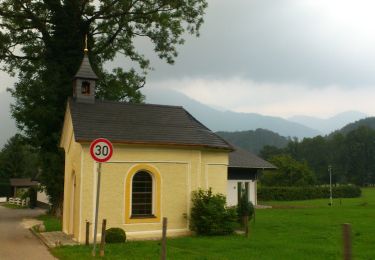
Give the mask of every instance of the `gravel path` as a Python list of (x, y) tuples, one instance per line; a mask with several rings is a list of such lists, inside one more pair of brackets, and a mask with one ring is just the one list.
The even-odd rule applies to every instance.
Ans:
[(44, 260), (55, 259), (50, 253), (44, 244), (38, 239), (27, 229), (32, 223), (31, 218), (43, 214), (45, 211), (38, 209), (10, 209), (0, 206), (0, 259), (8, 260)]

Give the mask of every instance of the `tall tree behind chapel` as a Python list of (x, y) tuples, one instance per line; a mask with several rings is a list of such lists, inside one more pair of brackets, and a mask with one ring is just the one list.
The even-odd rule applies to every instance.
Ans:
[[(87, 34), (90, 60), (99, 80), (96, 96), (100, 98), (133, 102), (142, 102), (143, 97), (139, 90), (145, 83), (147, 71), (151, 68), (148, 58), (143, 55), (134, 43), (137, 38), (145, 37), (153, 44), (154, 50), (160, 58), (171, 64), (177, 56), (177, 46), (184, 43), (183, 36), (187, 33), (199, 35), (199, 31), (207, 5), (206, 0), (157, 0), (151, 1), (129, 0), (102, 0), (98, 1), (82, 0), (51, 0), (45, 1), (23, 0), (5, 0), (0, 2), (0, 62), (4, 65), (2, 69), (19, 79), (14, 87), (9, 89), (16, 101), (12, 106), (12, 114), (16, 121), (18, 127), (34, 147), (38, 148), (42, 164), (42, 181), (46, 186), (55, 210), (60, 207), (63, 193), (63, 155), (58, 146), (67, 98), (72, 95), (72, 79), (79, 66), (83, 56), (84, 40)], [(124, 55), (137, 66), (127, 71), (117, 68), (112, 71), (106, 71), (103, 67), (104, 62), (113, 60), (118, 53)]]

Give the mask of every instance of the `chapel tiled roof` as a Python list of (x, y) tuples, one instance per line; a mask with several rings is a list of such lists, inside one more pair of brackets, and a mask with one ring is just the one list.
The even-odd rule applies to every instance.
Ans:
[(32, 180), (30, 179), (32, 178), (11, 178), (10, 181), (10, 185), (14, 187), (21, 187), (38, 186), (39, 184), (39, 182)]
[(94, 79), (94, 80), (99, 78), (98, 77), (93, 70), (90, 64), (90, 62), (87, 53), (85, 53), (81, 64), (79, 69), (74, 77), (75, 78)]
[(79, 142), (91, 141), (100, 137), (106, 138), (115, 143), (153, 144), (174, 145), (199, 146), (203, 147), (233, 150), (231, 145), (203, 125), (184, 109), (178, 106), (155, 105), (149, 104), (134, 104), (122, 102), (102, 101), (96, 100), (95, 103), (80, 103), (70, 98), (69, 105), (72, 117), (75, 140)]
[(244, 168), (263, 169), (276, 169), (276, 167), (270, 163), (266, 161), (252, 153), (242, 149), (238, 147), (234, 147), (235, 150), (230, 153), (229, 154), (229, 167), (238, 168)]

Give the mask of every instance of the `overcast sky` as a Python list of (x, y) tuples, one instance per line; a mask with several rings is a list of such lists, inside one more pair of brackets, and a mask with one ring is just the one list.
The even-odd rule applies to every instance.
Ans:
[(236, 111), (252, 112), (285, 117), (301, 114), (323, 117), (328, 117), (347, 110), (357, 110), (375, 116), (375, 107), (372, 102), (375, 98), (375, 1), (366, 0), (242, 0), (210, 0), (200, 39), (188, 38), (186, 43), (180, 50), (180, 55), (174, 66), (169, 66), (154, 60), (153, 64), (156, 70), (152, 72), (147, 87), (168, 87), (180, 91), (201, 102)]
[[(375, 98), (375, 1), (371, 0), (210, 0), (200, 38), (188, 37), (185, 45), (179, 48), (179, 55), (174, 66), (167, 65), (156, 58), (144, 42), (139, 42), (139, 47), (144, 49), (145, 54), (151, 56), (152, 64), (155, 69), (149, 76), (146, 88), (170, 88), (182, 92), (203, 103), (235, 111), (258, 113), (269, 115), (287, 117), (300, 114), (323, 117), (328, 117), (340, 112), (351, 110), (356, 110), (375, 116), (375, 107), (372, 103)], [(1, 80), (0, 91), (9, 86), (13, 80), (0, 73)], [(126, 66), (124, 59), (118, 58), (114, 64)]]

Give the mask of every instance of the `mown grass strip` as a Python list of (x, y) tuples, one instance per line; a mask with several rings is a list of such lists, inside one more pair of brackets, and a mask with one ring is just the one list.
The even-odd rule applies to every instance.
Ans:
[[(167, 239), (167, 259), (174, 259), (296, 259), (342, 259), (341, 223), (352, 223), (353, 259), (375, 259), (375, 226), (373, 222), (375, 214), (375, 188), (363, 189), (363, 197), (350, 199), (335, 200), (333, 207), (328, 206), (328, 200), (286, 201), (280, 202), (272, 201), (267, 203), (271, 205), (281, 205), (285, 208), (269, 209), (258, 209), (256, 222), (250, 222), (250, 234), (249, 239), (239, 235), (203, 237), (190, 237)], [(160, 259), (160, 241), (134, 241), (118, 245), (114, 244), (106, 246), (106, 255), (103, 259)], [(60, 259), (91, 259), (91, 247), (80, 246), (56, 248), (52, 250), (53, 254)]]

